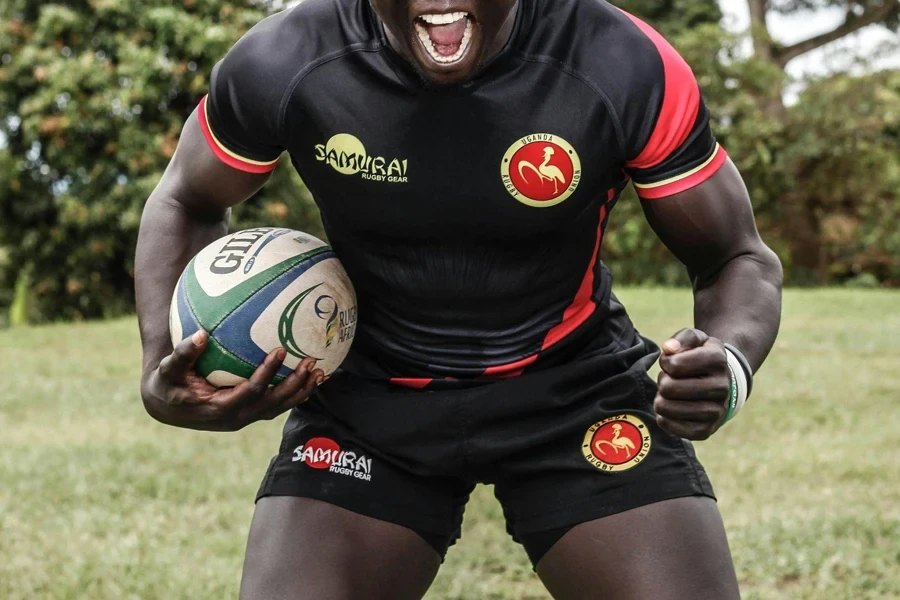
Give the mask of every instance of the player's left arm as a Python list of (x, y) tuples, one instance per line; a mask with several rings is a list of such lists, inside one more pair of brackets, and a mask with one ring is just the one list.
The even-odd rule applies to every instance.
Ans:
[(694, 289), (694, 327), (681, 330), (664, 343), (658, 394), (654, 403), (660, 426), (678, 436), (694, 440), (707, 438), (725, 422), (732, 390), (732, 370), (737, 366), (728, 364), (725, 343), (744, 356), (754, 372), (760, 367), (771, 349), (779, 328), (781, 313), (782, 266), (778, 258), (759, 236), (747, 191), (737, 170), (729, 159), (708, 179), (695, 187), (667, 197), (642, 200), (642, 207), (651, 226), (662, 241), (687, 268)]
[(635, 41), (631, 55), (628, 94), (619, 111), (624, 134), (625, 171), (632, 179), (651, 227), (687, 269), (694, 287), (694, 328), (683, 329), (664, 342), (655, 408), (661, 428), (687, 439), (706, 439), (737, 413), (749, 394), (752, 376), (765, 359), (774, 342), (780, 324), (782, 269), (778, 257), (765, 245), (758, 234), (748, 193), (738, 172), (712, 134), (710, 113), (703, 100), (699, 85), (687, 63), (662, 36), (641, 20), (628, 15), (634, 26)]

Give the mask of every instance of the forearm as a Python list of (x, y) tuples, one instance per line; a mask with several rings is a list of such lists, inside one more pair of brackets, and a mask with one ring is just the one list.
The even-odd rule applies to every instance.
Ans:
[(728, 260), (716, 273), (694, 277), (694, 313), (695, 327), (710, 335), (733, 345), (745, 355), (754, 371), (761, 366), (773, 345), (779, 329), (781, 313), (782, 268), (779, 259), (768, 247), (760, 243), (757, 248)]
[(163, 358), (172, 352), (168, 321), (171, 298), (179, 277), (191, 258), (208, 244), (227, 233), (230, 210), (211, 210), (206, 214), (191, 213), (171, 193), (158, 189), (148, 200), (142, 218), (136, 251), (135, 268), (136, 300), (143, 351), (143, 369), (145, 374), (155, 369)]

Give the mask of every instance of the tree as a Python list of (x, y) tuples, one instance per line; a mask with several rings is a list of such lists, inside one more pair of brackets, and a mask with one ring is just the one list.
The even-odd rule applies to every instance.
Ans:
[[(747, 0), (751, 17), (751, 35), (756, 55), (761, 58), (783, 69), (795, 58), (852, 34), (870, 25), (878, 25), (897, 31), (900, 26), (900, 1), (896, 0)], [(828, 7), (840, 8), (844, 14), (842, 22), (831, 30), (787, 46), (777, 43), (770, 34), (766, 20), (768, 13), (793, 14), (798, 12), (819, 10)]]
[[(778, 234), (786, 240), (795, 281), (828, 283), (846, 269), (834, 269), (829, 264), (832, 254), (828, 241), (833, 238), (826, 229), (835, 212), (846, 216), (848, 205), (859, 211), (852, 219), (863, 220), (869, 193), (858, 194), (856, 198), (835, 196), (839, 190), (849, 190), (848, 181), (858, 182), (857, 192), (869, 192), (892, 178), (890, 167), (865, 180), (863, 175), (871, 164), (869, 153), (879, 156), (895, 147), (890, 140), (881, 136), (879, 126), (873, 122), (891, 113), (871, 114), (866, 107), (878, 106), (885, 110), (891, 103), (870, 95), (873, 89), (866, 87), (865, 83), (874, 83), (882, 92), (887, 89), (878, 77), (857, 79), (853, 85), (845, 76), (836, 75), (834, 84), (823, 83), (812, 86), (816, 94), (806, 93), (798, 105), (789, 110), (783, 102), (784, 85), (788, 78), (784, 71), (791, 60), (871, 26), (883, 27), (895, 32), (900, 31), (900, 0), (747, 0), (751, 17), (750, 35), (753, 45), (755, 61), (768, 71), (771, 92), (757, 97), (761, 118), (768, 122), (772, 135), (766, 142), (772, 167), (778, 172), (769, 177), (767, 183), (771, 184), (767, 200), (760, 205), (781, 223)], [(767, 25), (767, 16), (772, 13), (791, 14), (827, 8), (839, 8), (844, 14), (842, 21), (829, 31), (786, 46), (775, 41)], [(808, 153), (794, 143), (801, 139), (817, 148), (829, 147), (819, 159), (819, 165), (828, 164), (832, 167), (827, 185), (809, 175), (814, 171), (824, 175), (816, 166), (802, 160)], [(849, 141), (868, 139), (864, 146), (850, 143), (863, 154), (845, 152)], [(801, 163), (788, 165), (782, 161), (788, 157), (795, 157)], [(817, 133), (813, 141), (808, 134), (809, 130)], [(850, 94), (845, 91), (849, 85), (854, 89)], [(820, 102), (827, 97), (832, 103)], [(860, 101), (865, 97), (873, 102)]]
[[(0, 281), (9, 286), (29, 273), (29, 312), (32, 320), (95, 317), (133, 311), (133, 253), (142, 207), (174, 151), (183, 122), (207, 91), (210, 69), (246, 30), (265, 16), (265, 9), (247, 0), (197, 0), (174, 3), (167, 0), (71, 0), (57, 4), (28, 0), (8, 0), (0, 10), (0, 142), (5, 138), (7, 149), (0, 149), (0, 245), (6, 257), (0, 264)], [(253, 203), (237, 212), (238, 224), (283, 221), (302, 228), (315, 222), (316, 214), (308, 195), (286, 165)]]

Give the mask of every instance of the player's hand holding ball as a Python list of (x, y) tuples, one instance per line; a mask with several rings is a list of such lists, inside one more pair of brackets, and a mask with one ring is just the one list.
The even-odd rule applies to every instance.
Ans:
[(206, 351), (209, 340), (208, 333), (199, 331), (178, 344), (171, 355), (164, 359), (156, 370), (146, 377), (142, 385), (142, 393), (158, 400), (154, 405), (162, 407), (162, 411), (154, 416), (161, 421), (174, 426), (213, 431), (236, 431), (256, 421), (273, 419), (307, 400), (317, 384), (324, 378), (324, 371), (315, 368), (316, 361), (309, 359), (302, 361), (290, 376), (274, 387), (269, 385), (287, 357), (284, 348), (272, 351), (249, 379), (232, 388), (216, 388), (194, 370), (196, 361)]
[(345, 359), (355, 333), (356, 315), (356, 295), (343, 268), (327, 244), (309, 235), (286, 229), (260, 228), (231, 234), (209, 245), (190, 262), (177, 284), (170, 309), (170, 330), (174, 351), (142, 379), (142, 396), (155, 418), (167, 424), (202, 430), (235, 431), (257, 421), (273, 419), (307, 400), (315, 389)]
[(726, 349), (722, 341), (696, 329), (689, 328), (680, 331), (662, 345), (663, 354), (660, 359), (661, 372), (658, 378), (658, 392), (654, 400), (654, 407), (660, 427), (671, 434), (690, 440), (706, 440), (738, 412), (749, 392), (746, 375), (749, 368), (744, 359), (729, 358), (739, 352)]

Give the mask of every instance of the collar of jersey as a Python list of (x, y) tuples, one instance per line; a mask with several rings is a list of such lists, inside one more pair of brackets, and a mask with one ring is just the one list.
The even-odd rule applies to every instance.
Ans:
[(382, 23), (367, 0), (363, 0), (372, 29), (375, 33), (387, 59), (400, 81), (407, 87), (421, 92), (443, 94), (467, 94), (476, 90), (497, 69), (508, 63), (513, 50), (530, 29), (534, 14), (533, 0), (520, 0), (518, 11), (510, 38), (500, 52), (477, 71), (469, 81), (454, 85), (431, 86), (421, 78), (413, 66), (390, 46)]

